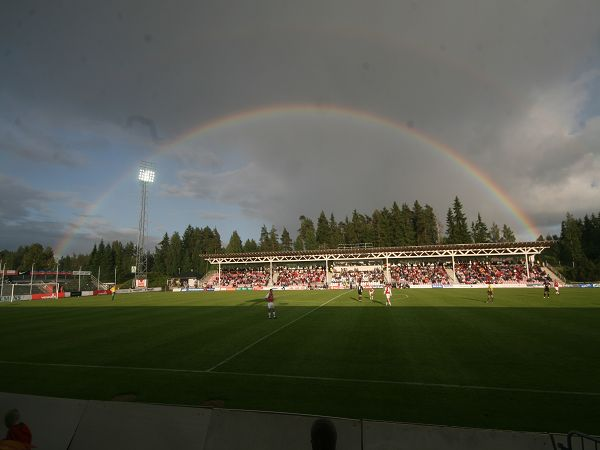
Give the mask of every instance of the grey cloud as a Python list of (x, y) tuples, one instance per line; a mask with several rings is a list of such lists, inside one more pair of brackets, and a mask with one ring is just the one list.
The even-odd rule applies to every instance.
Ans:
[(47, 202), (55, 201), (64, 199), (64, 194), (37, 190), (31, 188), (14, 178), (0, 174), (0, 190), (3, 194), (0, 197), (0, 220), (12, 223), (21, 223), (31, 217), (33, 211), (43, 211)]
[[(465, 0), (450, 2), (269, 1), (257, 3), (184, 2), (170, 8), (162, 1), (148, 0), (142, 14), (136, 2), (122, 2), (116, 7), (108, 2), (60, 3), (51, 8), (38, 6), (34, 18), (26, 15), (31, 2), (12, 2), (0, 19), (0, 41), (6, 68), (0, 74), (0, 83), (18, 102), (31, 103), (63, 117), (81, 117), (78, 127), (96, 136), (105, 135), (108, 142), (136, 142), (126, 151), (144, 153), (144, 135), (157, 140), (156, 122), (162, 138), (171, 139), (220, 117), (262, 106), (294, 103), (329, 104), (371, 112), (410, 126), (414, 132), (429, 136), (484, 170), (525, 209), (545, 224), (544, 211), (550, 211), (557, 222), (561, 211), (576, 203), (593, 207), (592, 179), (598, 164), (597, 127), (592, 117), (581, 130), (575, 126), (587, 101), (597, 62), (599, 2), (588, 0), (510, 0), (499, 3)], [(480, 183), (439, 153), (398, 131), (315, 113), (312, 123), (298, 116), (249, 121), (204, 134), (200, 141), (183, 145), (173, 155), (180, 169), (178, 182), (164, 186), (165, 194), (238, 206), (246, 215), (294, 226), (300, 213), (315, 216), (322, 209), (343, 217), (355, 208), (367, 212), (395, 201), (431, 203), (441, 219), (455, 194), (460, 196), (472, 215), (479, 210), (487, 221), (505, 222), (512, 220)], [(4, 147), (25, 157), (63, 164), (85, 162), (85, 153), (66, 151), (60, 138), (44, 131), (57, 128), (41, 122), (27, 132), (6, 121)], [(116, 130), (129, 120), (134, 129)], [(575, 130), (573, 137), (562, 133)]]
[(230, 216), (226, 214), (210, 211), (204, 211), (200, 212), (199, 217), (203, 220), (211, 221), (216, 220), (220, 221), (221, 220), (225, 220), (230, 218)]

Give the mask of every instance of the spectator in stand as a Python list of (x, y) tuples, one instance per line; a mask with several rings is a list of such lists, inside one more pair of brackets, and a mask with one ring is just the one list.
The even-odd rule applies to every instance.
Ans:
[(6, 448), (9, 449), (32, 449), (32, 434), (28, 426), (20, 420), (20, 412), (16, 409), (12, 409), (5, 414), (5, 424), (8, 429), (5, 440), (0, 441), (0, 449)]
[(393, 282), (397, 285), (401, 286), (407, 284), (419, 285), (428, 284), (451, 284), (445, 268), (442, 263), (424, 262), (419, 263), (410, 263), (392, 264), (390, 267), (390, 274)]
[(264, 269), (231, 269), (221, 271), (221, 277), (220, 282), (221, 286), (242, 287), (260, 287), (268, 285), (269, 273)]
[(337, 431), (332, 421), (328, 419), (321, 418), (315, 420), (311, 428), (311, 442), (312, 450), (335, 450), (337, 442)]

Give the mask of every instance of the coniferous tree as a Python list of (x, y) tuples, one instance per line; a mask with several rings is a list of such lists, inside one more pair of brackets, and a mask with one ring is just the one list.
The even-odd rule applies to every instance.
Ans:
[(250, 253), (253, 252), (257, 252), (259, 247), (258, 248), (258, 244), (253, 240), (255, 239), (247, 239), (244, 244), (244, 252)]
[(226, 253), (241, 253), (243, 249), (242, 244), (242, 242), (240, 237), (236, 230), (234, 230), (231, 236), (228, 244), (226, 248)]
[(272, 225), (270, 230), (269, 233), (269, 239), (270, 251), (277, 251), (280, 249), (279, 244), (279, 237), (276, 229), (274, 225)]
[(426, 204), (423, 210), (423, 221), (424, 225), (423, 242), (424, 245), (432, 245), (438, 243), (438, 225), (437, 218), (432, 207), (430, 205)]
[(342, 233), (339, 226), (334, 217), (333, 213), (331, 213), (329, 221), (329, 227), (331, 232), (330, 235), (330, 240), (328, 243), (329, 248), (337, 248), (343, 241)]
[(354, 235), (349, 243), (361, 243), (366, 242), (367, 230), (367, 222), (365, 216), (361, 214), (354, 210), (352, 216), (352, 220), (351, 222)]
[(321, 212), (317, 221), (316, 236), (316, 242), (319, 247), (323, 247), (327, 248), (329, 246), (331, 239), (331, 229), (330, 224), (323, 210)]
[(403, 240), (403, 234), (401, 229), (402, 217), (402, 213), (396, 201), (394, 201), (390, 212), (390, 235), (389, 237), (391, 246), (399, 246), (404, 245)]
[(155, 249), (155, 270), (160, 273), (167, 274), (167, 256), (169, 251), (170, 239), (166, 231), (162, 240), (158, 244)]
[(312, 220), (303, 215), (299, 217), (300, 227), (298, 231), (298, 236), (296, 240), (295, 247), (296, 250), (313, 250), (317, 248), (317, 244), (316, 240), (314, 224)]
[(271, 245), (270, 240), (269, 233), (265, 224), (263, 224), (260, 231), (259, 243), (259, 247), (260, 251), (266, 251), (270, 250)]
[(473, 242), (478, 243), (485, 243), (489, 241), (489, 231), (486, 224), (483, 221), (479, 212), (478, 213), (476, 222), (472, 223), (471, 230), (472, 230)]
[(293, 248), (293, 243), (289, 233), (287, 229), (284, 227), (282, 231), (281, 238), (281, 249), (284, 251), (291, 251)]
[(490, 242), (495, 243), (500, 242), (501, 237), (500, 236), (500, 230), (498, 226), (495, 222), (493, 222), (490, 228), (489, 234), (489, 238)]
[(454, 222), (454, 230), (453, 243), (459, 244), (466, 243), (471, 243), (472, 239), (470, 234), (466, 216), (463, 211), (463, 206), (458, 197), (455, 197), (453, 204), (452, 211)]
[(426, 218), (423, 209), (418, 201), (415, 201), (413, 207), (412, 222), (415, 233), (415, 237), (416, 245), (424, 245), (428, 242)]
[(413, 212), (407, 204), (403, 202), (401, 210), (400, 224), (398, 228), (399, 232), (399, 245), (404, 246), (411, 246), (416, 244), (416, 234), (413, 225)]
[[(97, 270), (98, 264), (99, 263), (98, 256), (97, 246), (98, 245), (94, 244), (92, 251), (91, 251), (87, 267), (85, 268), (88, 270), (94, 272), (94, 270)], [(96, 269), (93, 268), (95, 267)]]
[(446, 243), (451, 244), (456, 243), (456, 229), (455, 220), (453, 212), (450, 207), (447, 212), (446, 219)]
[(171, 237), (169, 247), (169, 251), (167, 257), (167, 275), (172, 276), (178, 276), (180, 275), (183, 258), (182, 240), (178, 232), (174, 232)]
[(508, 225), (504, 224), (502, 230), (502, 234), (501, 241), (504, 242), (515, 242), (516, 238), (513, 231), (512, 230)]

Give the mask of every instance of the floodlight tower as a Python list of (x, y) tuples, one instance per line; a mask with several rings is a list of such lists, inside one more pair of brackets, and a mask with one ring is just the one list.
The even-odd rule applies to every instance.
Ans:
[(149, 183), (153, 183), (155, 178), (155, 173), (154, 166), (150, 163), (146, 161), (142, 161), (140, 167), (138, 175), (138, 179), (141, 185), (141, 200), (139, 222), (138, 237), (136, 249), (135, 283), (134, 287), (147, 287), (147, 257), (145, 249), (146, 230), (148, 222), (147, 208), (147, 188)]

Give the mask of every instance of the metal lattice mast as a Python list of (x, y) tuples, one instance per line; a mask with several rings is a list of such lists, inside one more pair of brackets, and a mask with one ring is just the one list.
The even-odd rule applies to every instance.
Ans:
[(148, 224), (147, 203), (147, 198), (148, 184), (154, 182), (155, 175), (155, 171), (152, 164), (143, 160), (140, 166), (138, 178), (140, 182), (141, 186), (140, 211), (138, 231), (138, 238), (136, 248), (135, 280), (147, 280), (147, 254), (145, 248), (146, 233)]

